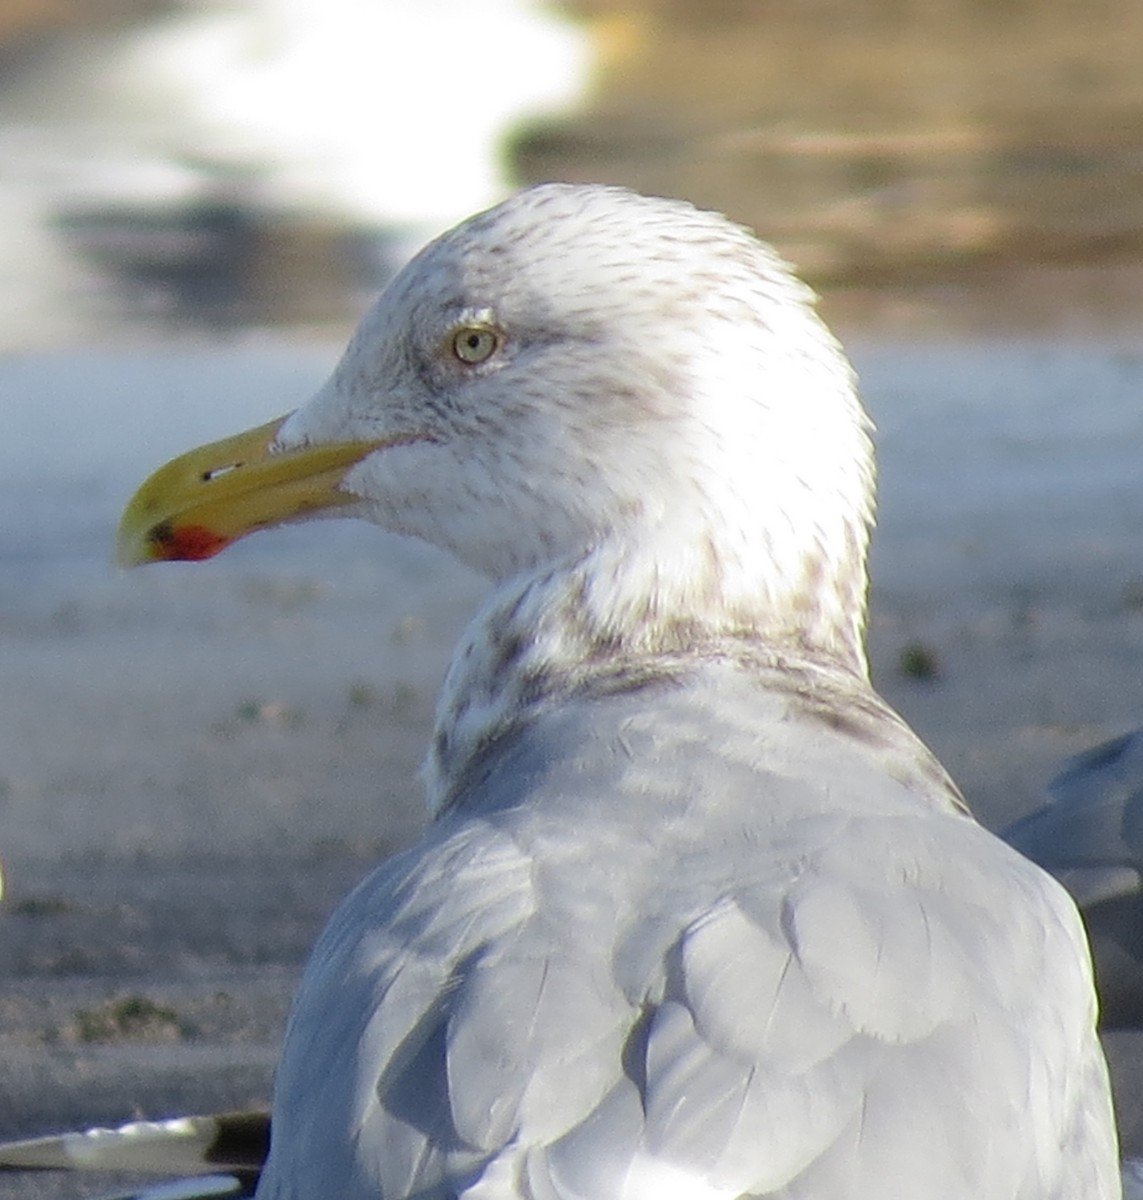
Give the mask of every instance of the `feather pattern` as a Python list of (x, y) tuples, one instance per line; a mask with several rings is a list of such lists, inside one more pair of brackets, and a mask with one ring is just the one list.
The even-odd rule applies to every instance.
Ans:
[[(1057, 884), (968, 819), (941, 789), (920, 804), (913, 788), (886, 781), (868, 744), (804, 713), (773, 679), (715, 659), (664, 685), (566, 704), (490, 752), (463, 810), (440, 820), (424, 846), (380, 869), (345, 905), (319, 947), (301, 994), (282, 1070), (285, 1080), (312, 1079), (302, 1120), (319, 1126), (327, 1148), (313, 1159), (317, 1189), (339, 1127), (369, 1131), (334, 1157), (356, 1158), (353, 1195), (504, 1196), (632, 1200), (675, 1188), (681, 1196), (873, 1197), (877, 1195), (1059, 1197), (1113, 1195), (1114, 1143), (1082, 936), (1072, 906)], [(758, 726), (813, 747), (820, 772), (776, 773)], [(346, 1054), (371, 1088), (359, 1092), (359, 1110), (340, 1117), (345, 1077), (318, 1067)], [(390, 1039), (375, 1047), (326, 1016), (362, 1007)], [(401, 936), (366, 954), (359, 933), (386, 911)], [(403, 1046), (414, 1033), (426, 1050), (395, 1073), (393, 1043)], [(713, 747), (679, 736), (689, 722), (723, 731)], [(393, 970), (417, 982), (359, 998)], [(421, 1095), (421, 1111), (402, 1102), (406, 1087)], [(448, 893), (439, 908), (418, 899)]]

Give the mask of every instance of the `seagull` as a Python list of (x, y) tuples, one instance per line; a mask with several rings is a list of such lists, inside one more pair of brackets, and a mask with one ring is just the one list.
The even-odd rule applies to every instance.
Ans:
[(450, 230), (416, 256), (368, 312), (327, 385), (294, 414), (174, 459), (143, 484), (123, 513), (118, 550), (123, 563), (206, 559), (251, 531), (323, 516), (355, 516), (437, 545), (488, 576), (493, 589), (462, 637), (445, 679), (423, 777), (433, 820), (421, 842), (384, 863), (341, 903), (318, 942), (296, 995), (274, 1088), (270, 1154), (256, 1191), (261, 1200), (730, 1200), (746, 1196), (810, 1200), (1111, 1200), (1121, 1188), (1107, 1068), (1098, 1042), (1089, 950), (1074, 903), (1050, 876), (977, 824), (940, 764), (871, 687), (864, 647), (866, 554), (875, 490), (870, 431), (849, 365), (803, 286), (769, 247), (719, 215), (610, 187), (549, 184), (527, 190)]
[(1075, 755), (1049, 785), (1050, 802), (1007, 827), (1002, 833), (1005, 840), (1060, 879), (1080, 905), (1094, 952), (1102, 1028), (1137, 1028), (1143, 1024), (1143, 729), (1137, 729)]

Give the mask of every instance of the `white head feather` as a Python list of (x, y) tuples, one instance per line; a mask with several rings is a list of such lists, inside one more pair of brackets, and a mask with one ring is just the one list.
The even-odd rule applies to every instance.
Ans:
[[(864, 674), (865, 557), (872, 514), (873, 469), (868, 427), (846, 358), (813, 309), (813, 297), (769, 247), (722, 217), (683, 204), (598, 186), (546, 185), (527, 191), (447, 232), (413, 259), (367, 315), (326, 388), (281, 428), (280, 445), (368, 438), (391, 443), (363, 460), (345, 479), (361, 516), (443, 547), (502, 585), (468, 635), (465, 661), (453, 667), (441, 717), (450, 719), (450, 693), (468, 692), (463, 719), (486, 725), (494, 714), (472, 715), (473, 682), (493, 669), (480, 647), (513, 623), (530, 657), (564, 668), (600, 645), (622, 652), (674, 652), (709, 638), (746, 637), (824, 654)], [(467, 328), (491, 331), (496, 347), (485, 361), (467, 364), (455, 352), (455, 336)]]

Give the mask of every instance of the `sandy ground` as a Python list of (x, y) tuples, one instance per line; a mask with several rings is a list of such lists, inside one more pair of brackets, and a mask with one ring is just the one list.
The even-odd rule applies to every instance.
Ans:
[[(290, 994), (311, 941), (336, 899), (390, 849), (414, 836), (421, 817), (416, 776), (436, 689), (453, 640), (484, 586), (433, 552), (364, 528), (334, 522), (252, 538), (212, 563), (118, 574), (108, 560), (119, 506), (146, 472), (176, 451), (281, 412), (304, 398), (332, 363), (337, 348), (261, 342), (208, 350), (178, 345), (131, 351), (0, 359), (0, 856), (7, 886), (0, 914), (0, 1139), (89, 1123), (265, 1103)], [(1143, 345), (1045, 340), (853, 344), (879, 434), (882, 510), (873, 563), (872, 654), (878, 684), (945, 761), (986, 823), (998, 827), (1040, 802), (1043, 785), (1066, 755), (1143, 722)], [(1127, 1147), (1143, 1152), (1143, 1100), (1137, 1034), (1110, 1037)], [(103, 1181), (0, 1177), (0, 1197), (100, 1195)], [(902, 669), (919, 654), (936, 666), (930, 679)]]

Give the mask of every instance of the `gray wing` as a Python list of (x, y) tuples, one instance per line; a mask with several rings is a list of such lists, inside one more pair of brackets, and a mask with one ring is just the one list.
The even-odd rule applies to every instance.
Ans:
[[(896, 817), (852, 820), (843, 837), (820, 849), (780, 900), (749, 891), (683, 939), (682, 1001), (692, 1021), (684, 1052), (709, 1082), (734, 1080), (743, 1102), (734, 1140), (721, 1149), (712, 1181), (743, 1193), (806, 1197), (1111, 1196), (1113, 1141), (1102, 1058), (1091, 1031), (1092, 1009), (1076, 923), (1067, 903), (972, 827), (903, 826)], [(700, 1129), (710, 1096), (684, 1078), (650, 1109), (679, 1115), (688, 1104)], [(663, 1146), (681, 1143), (668, 1125), (656, 1135)], [(753, 948), (750, 957), (731, 958), (734, 945)], [(758, 961), (770, 963), (760, 979), (753, 971)]]
[(686, 698), (659, 699), (647, 724), (624, 698), (548, 722), (506, 749), (474, 789), (471, 812), (438, 826), (430, 842), (384, 868), (346, 901), (325, 935), (303, 983), (280, 1070), (273, 1147), (260, 1196), (568, 1200), (779, 1197), (1110, 1197), (1117, 1194), (1114, 1137), (1081, 930), (1072, 904), (1053, 881), (966, 818), (924, 803), (863, 760), (869, 752), (842, 733), (786, 721), (779, 734), (833, 767), (821, 778), (781, 746), (766, 751), (783, 769), (761, 766), (757, 731), (725, 732), (714, 749), (688, 732)]
[(1006, 841), (1056, 876), (1067, 887), (1081, 907), (1093, 947), (1103, 1027), (1138, 1027), (1143, 1021), (1143, 730), (1138, 730), (1095, 747), (1071, 759), (1049, 786), (1051, 802), (1007, 827), (1002, 834)]

